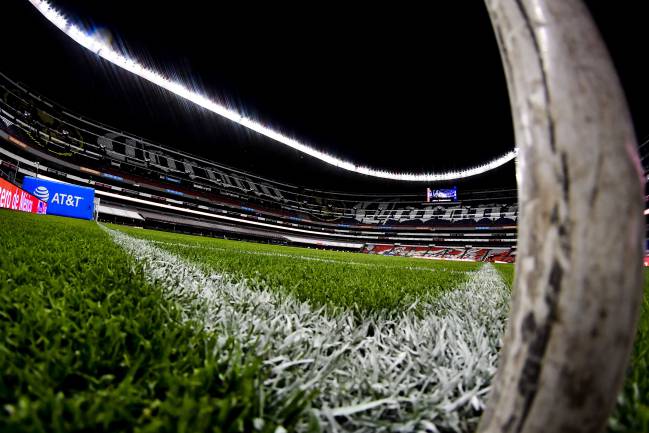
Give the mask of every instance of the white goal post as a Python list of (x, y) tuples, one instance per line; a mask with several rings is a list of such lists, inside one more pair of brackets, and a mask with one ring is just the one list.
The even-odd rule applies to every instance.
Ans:
[(500, 364), (479, 432), (602, 432), (617, 398), (632, 345), (642, 293), (642, 266), (644, 231), (643, 180), (634, 134), (622, 89), (604, 44), (584, 4), (578, 0), (485, 0), (497, 38), (507, 79), (518, 148), (517, 175), (519, 191), (519, 235), (512, 311), (500, 358)]

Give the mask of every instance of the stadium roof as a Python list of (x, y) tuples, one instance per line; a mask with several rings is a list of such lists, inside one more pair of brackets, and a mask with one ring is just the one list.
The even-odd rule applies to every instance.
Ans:
[[(506, 87), (496, 43), (484, 6), (479, 2), (438, 5), (435, 11), (354, 6), (304, 8), (293, 6), (225, 6), (217, 10), (208, 10), (199, 2), (172, 6), (162, 2), (113, 2), (56, 1), (51, 3), (120, 49), (247, 115), (262, 118), (276, 128), (339, 157), (394, 171), (443, 171), (480, 164), (510, 151), (514, 144)], [(41, 93), (75, 111), (165, 144), (280, 180), (339, 190), (413, 189), (422, 188), (345, 173), (224, 120), (109, 64), (70, 41), (26, 2), (13, 2), (8, 9), (30, 32), (3, 47), (9, 62), (7, 72)], [(615, 23), (610, 10), (598, 5), (592, 9), (616, 60), (626, 87), (637, 86), (627, 51), (618, 48), (637, 41)], [(515, 182), (512, 163), (490, 174), (463, 182), (468, 187), (512, 186)], [(649, 134), (645, 123), (643, 130), (635, 120), (639, 135)], [(632, 12), (617, 11), (625, 19), (632, 19)], [(634, 97), (628, 97), (634, 109)]]

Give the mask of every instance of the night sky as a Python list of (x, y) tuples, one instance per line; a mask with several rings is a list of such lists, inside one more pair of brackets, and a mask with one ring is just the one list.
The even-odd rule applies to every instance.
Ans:
[[(437, 171), (471, 166), (502, 155), (513, 147), (514, 139), (505, 79), (489, 18), (481, 1), (436, 2), (432, 11), (424, 3), (397, 8), (394, 4), (364, 3), (355, 5), (327, 3), (290, 5), (236, 3), (208, 9), (200, 2), (55, 0), (53, 4), (78, 23), (97, 30), (135, 57), (231, 106), (313, 146), (358, 163), (398, 171)], [(25, 0), (4, 0), (2, 10), (0, 69), (25, 85), (75, 112), (160, 143), (271, 178), (305, 186), (347, 191), (421, 191), (429, 185), (379, 180), (341, 171), (256, 134), (204, 110), (123, 71), (83, 49), (48, 22)], [(587, 2), (610, 50), (624, 86), (640, 143), (649, 138), (649, 88), (643, 63), (647, 50), (646, 15), (637, 2)], [(503, 168), (468, 181), (451, 183), (466, 189), (515, 187), (514, 166), (512, 162)]]

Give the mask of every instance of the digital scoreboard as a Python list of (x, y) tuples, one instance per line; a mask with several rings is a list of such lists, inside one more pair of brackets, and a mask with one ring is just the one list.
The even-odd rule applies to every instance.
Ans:
[(457, 201), (457, 187), (455, 186), (450, 188), (444, 189), (435, 189), (427, 188), (426, 197), (426, 202), (430, 203), (441, 202), (453, 202)]

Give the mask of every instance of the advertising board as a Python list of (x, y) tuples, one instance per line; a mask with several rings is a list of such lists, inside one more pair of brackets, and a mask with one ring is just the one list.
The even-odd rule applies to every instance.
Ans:
[(84, 187), (62, 182), (26, 176), (23, 182), (23, 188), (41, 200), (47, 203), (48, 207), (48, 214), (85, 219), (93, 219), (94, 201), (95, 192), (93, 188)]
[(0, 179), (0, 208), (9, 209), (32, 213), (45, 214), (47, 211), (47, 204), (25, 191), (9, 182), (3, 179)]

